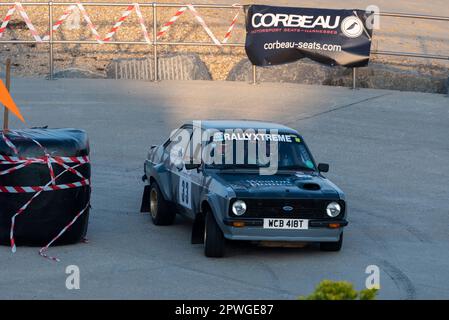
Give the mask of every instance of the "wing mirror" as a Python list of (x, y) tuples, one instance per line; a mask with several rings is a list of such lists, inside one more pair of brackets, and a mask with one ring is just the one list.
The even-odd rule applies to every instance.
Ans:
[(186, 170), (192, 170), (197, 169), (197, 170), (201, 168), (201, 164), (195, 163), (196, 164), (190, 163), (186, 163), (185, 166)]
[(329, 171), (329, 164), (325, 163), (319, 163), (318, 166), (318, 170), (319, 172), (323, 172), (325, 173)]

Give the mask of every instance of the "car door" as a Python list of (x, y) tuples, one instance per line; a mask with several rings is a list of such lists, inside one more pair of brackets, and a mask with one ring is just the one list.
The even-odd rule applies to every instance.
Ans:
[[(177, 202), (177, 192), (178, 182), (176, 174), (178, 170), (177, 166), (178, 164), (177, 160), (182, 159), (182, 154), (180, 150), (182, 146), (176, 137), (179, 136), (181, 131), (186, 128), (178, 128), (171, 136), (163, 145), (163, 153), (160, 161), (164, 169), (159, 172), (160, 181), (158, 181), (161, 189), (165, 190), (168, 197), (167, 201), (168, 200), (176, 204)], [(189, 140), (189, 137), (187, 137), (186, 141), (183, 141), (184, 144), (187, 144)], [(184, 135), (189, 135), (188, 129), (186, 130)]]
[[(188, 147), (189, 153), (184, 159), (184, 163), (193, 163), (201, 165), (200, 168), (188, 170), (184, 169), (180, 174), (181, 182), (179, 190), (180, 192), (184, 191), (184, 197), (189, 203), (184, 206), (184, 211), (188, 217), (195, 218), (196, 213), (201, 212), (201, 203), (202, 195), (205, 189), (204, 178), (204, 174), (202, 160), (202, 145), (201, 136), (197, 137), (193, 133)], [(198, 130), (201, 132), (199, 127), (193, 130)], [(181, 192), (181, 200), (183, 195)], [(182, 183), (184, 180), (184, 186)]]
[(192, 203), (191, 199), (192, 195), (192, 185), (190, 176), (191, 172), (185, 169), (185, 160), (189, 153), (190, 143), (193, 130), (192, 126), (186, 125), (185, 124), (173, 139), (173, 143), (170, 149), (170, 153), (171, 157), (170, 162), (171, 182), (172, 188), (173, 199), (177, 206), (179, 212), (188, 215), (192, 209)]

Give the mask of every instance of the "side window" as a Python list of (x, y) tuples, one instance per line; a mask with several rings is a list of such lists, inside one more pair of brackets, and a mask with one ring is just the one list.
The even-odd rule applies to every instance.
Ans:
[(313, 161), (312, 160), (309, 153), (303, 144), (301, 144), (300, 143), (299, 148), (301, 159), (301, 161), (308, 167), (312, 169), (314, 169)]
[(176, 130), (166, 142), (164, 145), (164, 158), (172, 164), (179, 165), (183, 160), (189, 153), (189, 149), (190, 141), (192, 134), (192, 127), (181, 127), (180, 129)]
[(187, 147), (187, 151), (189, 151), (184, 154), (184, 158), (183, 158), (185, 163), (201, 163), (202, 161), (202, 153), (201, 155), (202, 147), (202, 143), (201, 139), (202, 135), (202, 129), (196, 128), (193, 130), (199, 130), (197, 133), (193, 132), (191, 138)]

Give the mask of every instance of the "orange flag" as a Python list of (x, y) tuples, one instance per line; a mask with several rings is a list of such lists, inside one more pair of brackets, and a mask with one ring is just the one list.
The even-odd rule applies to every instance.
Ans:
[(0, 81), (0, 103), (1, 103), (7, 108), (23, 122), (26, 122), (21, 114), (19, 109), (16, 105), (8, 91), (1, 79)]

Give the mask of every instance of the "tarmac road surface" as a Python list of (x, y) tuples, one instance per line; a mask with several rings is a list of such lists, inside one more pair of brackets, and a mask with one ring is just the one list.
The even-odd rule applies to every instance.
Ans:
[[(93, 166), (93, 191), (91, 219), (88, 235), (90, 243), (51, 248), (49, 253), (61, 258), (60, 264), (38, 257), (38, 248), (19, 247), (15, 255), (6, 247), (0, 247), (0, 298), (67, 298), (71, 299), (92, 298), (267, 299), (293, 299), (300, 295), (309, 294), (322, 279), (352, 281), (357, 289), (364, 288), (366, 266), (377, 265), (381, 271), (379, 298), (390, 299), (449, 298), (449, 232), (449, 98), (443, 95), (365, 89), (353, 91), (346, 88), (267, 83), (256, 85), (234, 82), (161, 82), (157, 83), (105, 80), (62, 80), (12, 79), (12, 93), (27, 120), (26, 126), (72, 127), (85, 129), (90, 134)], [(268, 248), (247, 244), (232, 244), (225, 259), (208, 259), (204, 257), (202, 245), (190, 245), (191, 222), (179, 218), (173, 227), (156, 227), (151, 223), (149, 215), (139, 213), (143, 185), (141, 178), (148, 146), (162, 142), (173, 128), (190, 119), (227, 119), (231, 118), (269, 120), (289, 125), (303, 134), (317, 161), (331, 163), (331, 170), (328, 176), (346, 192), (350, 207), (350, 224), (346, 230), (343, 250), (338, 253), (325, 253), (312, 246), (304, 248)], [(79, 265), (81, 276), (80, 290), (67, 290), (65, 269), (69, 265)], [(12, 128), (23, 127), (13, 119)]]

